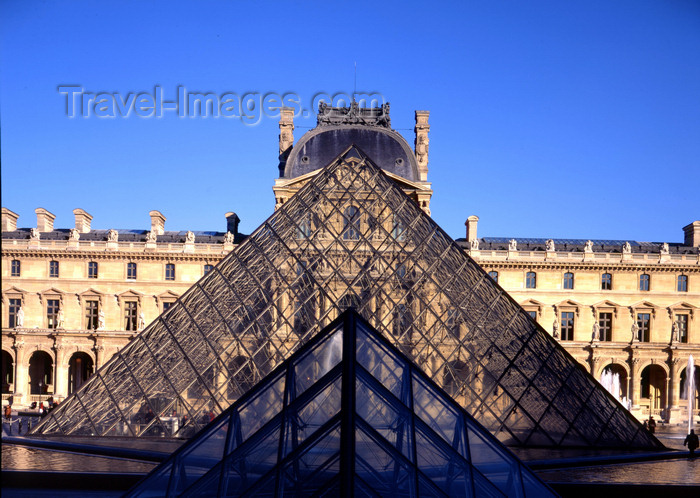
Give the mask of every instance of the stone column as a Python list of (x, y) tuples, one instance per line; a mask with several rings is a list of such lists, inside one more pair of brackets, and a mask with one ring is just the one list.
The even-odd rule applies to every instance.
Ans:
[(632, 409), (636, 409), (640, 408), (638, 403), (640, 395), (640, 387), (639, 368), (640, 358), (632, 358), (630, 361), (631, 366), (630, 385), (627, 392), (631, 394), (630, 398)]
[(16, 338), (13, 346), (15, 350), (15, 373), (14, 382), (15, 386), (14, 393), (14, 402), (16, 403), (27, 404), (29, 397), (29, 388), (28, 365), (26, 359), (25, 341), (20, 338)]
[(680, 380), (678, 377), (678, 367), (681, 361), (679, 357), (675, 357), (670, 359), (670, 371), (669, 378), (667, 381), (668, 405), (668, 420), (671, 424), (680, 421), (681, 412), (679, 404), (680, 388)]
[(67, 397), (68, 393), (68, 381), (69, 365), (65, 357), (64, 348), (64, 344), (58, 344), (54, 347), (55, 355), (55, 367), (54, 390), (54, 398), (58, 397), (63, 398)]

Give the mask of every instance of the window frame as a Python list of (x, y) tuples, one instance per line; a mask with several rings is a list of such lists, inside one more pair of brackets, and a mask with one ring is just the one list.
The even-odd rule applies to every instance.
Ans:
[(17, 325), (17, 314), (19, 310), (22, 306), (23, 297), (9, 297), (8, 300), (8, 328), (14, 329)]
[[(638, 328), (638, 337), (636, 338), (640, 342), (648, 343), (651, 342), (651, 338), (652, 318), (653, 313), (648, 310), (637, 310), (635, 318)], [(646, 317), (646, 322), (641, 322), (639, 317)]]
[[(612, 311), (600, 311), (597, 318), (599, 327), (599, 334), (600, 334), (598, 339), (602, 342), (613, 342), (613, 335), (614, 317), (615, 313)], [(605, 326), (607, 322), (609, 326)]]
[(213, 269), (214, 267), (214, 265), (209, 264), (205, 264), (203, 267), (203, 276), (205, 276), (209, 274)]
[(651, 289), (651, 275), (647, 273), (639, 274), (638, 283), (638, 290), (641, 292), (649, 292)]
[[(85, 302), (84, 312), (85, 324), (86, 330), (97, 330), (99, 323), (99, 310), (100, 308), (99, 299), (86, 299)], [(94, 314), (93, 316), (92, 312), (94, 308)], [(94, 307), (92, 305), (94, 302)]]
[(99, 275), (99, 265), (98, 263), (94, 261), (90, 261), (89, 263), (88, 261), (88, 278), (93, 279), (97, 279)]
[[(560, 335), (560, 339), (563, 341), (573, 341), (574, 339), (575, 326), (576, 312), (573, 310), (564, 310), (559, 313)], [(564, 336), (566, 331), (566, 337)]]
[(563, 277), (562, 288), (566, 290), (573, 290), (574, 288), (574, 273), (572, 272), (566, 272)]
[(165, 266), (165, 280), (168, 281), (175, 281), (176, 272), (175, 268), (175, 264), (171, 263), (166, 263)]
[[(674, 322), (678, 323), (678, 342), (688, 344), (688, 336), (690, 321), (690, 317), (689, 313), (674, 313)], [(678, 320), (682, 317), (683, 326), (681, 326), (681, 320)]]
[(688, 284), (689, 280), (687, 275), (683, 274), (677, 276), (677, 287), (676, 285), (677, 292), (688, 292)]
[(532, 271), (528, 271), (525, 275), (525, 288), (528, 289), (536, 289), (537, 287), (537, 273)]
[(59, 261), (57, 260), (51, 260), (49, 263), (49, 278), (60, 278), (60, 268)]
[(614, 290), (613, 289), (613, 277), (612, 273), (608, 272), (604, 272), (606, 273), (601, 274), (601, 290), (608, 291)]
[(137, 263), (133, 262), (127, 262), (126, 273), (126, 279), (129, 280), (137, 280), (138, 271), (138, 267)]
[(21, 261), (14, 258), (11, 262), (11, 271), (10, 276), (13, 277), (21, 277)]
[[(353, 205), (349, 205), (343, 212), (343, 229), (342, 236), (343, 240), (347, 240), (356, 241), (360, 240), (360, 223), (361, 213), (359, 208)], [(352, 210), (352, 214), (348, 213)]]
[(126, 299), (123, 304), (124, 322), (124, 331), (135, 332), (138, 330), (138, 316), (139, 304), (138, 300), (132, 299)]
[[(46, 298), (46, 328), (54, 331), (57, 327), (57, 322), (58, 312), (61, 308), (61, 300), (59, 296), (53, 297)], [(50, 312), (53, 310), (53, 313)]]

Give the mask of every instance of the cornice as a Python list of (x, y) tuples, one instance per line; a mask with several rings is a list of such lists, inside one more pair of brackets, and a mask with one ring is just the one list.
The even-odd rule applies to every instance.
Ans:
[(3, 258), (13, 258), (17, 257), (28, 258), (45, 259), (49, 257), (59, 259), (123, 260), (138, 260), (143, 261), (147, 260), (190, 261), (205, 261), (213, 259), (221, 260), (231, 252), (229, 251), (224, 252), (222, 245), (221, 252), (192, 253), (157, 251), (152, 252), (130, 251), (80, 250), (52, 249), (3, 248), (1, 253)]
[(664, 263), (660, 264), (656, 263), (649, 264), (629, 263), (606, 263), (559, 261), (499, 261), (479, 259), (473, 259), (477, 264), (483, 268), (506, 269), (504, 268), (517, 269), (572, 270), (598, 270), (603, 271), (607, 270), (619, 272), (637, 272), (641, 271), (660, 272), (677, 272), (681, 270), (688, 273), (700, 273), (700, 266), (696, 263), (676, 264), (678, 263)]

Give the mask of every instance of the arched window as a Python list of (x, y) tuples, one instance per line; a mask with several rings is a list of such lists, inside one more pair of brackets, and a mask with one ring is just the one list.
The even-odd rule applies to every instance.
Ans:
[(639, 278), (639, 290), (642, 291), (649, 291), (650, 289), (650, 275), (646, 274), (641, 274)]
[(91, 357), (87, 353), (81, 352), (77, 352), (71, 356), (69, 363), (69, 373), (68, 394), (71, 394), (75, 392), (90, 378), (93, 373), (93, 362)]
[(392, 234), (393, 238), (398, 241), (405, 241), (405, 225), (401, 218), (396, 215), (394, 215)]
[(525, 287), (528, 289), (535, 289), (536, 287), (536, 273), (534, 272), (527, 272), (526, 274), (526, 278)]
[(9, 386), (14, 383), (13, 374), (14, 376), (14, 364), (13, 359), (9, 352), (2, 350), (2, 392), (3, 394), (12, 392)]
[(358, 208), (354, 206), (348, 206), (344, 212), (344, 222), (343, 239), (348, 240), (358, 240), (360, 236), (360, 212)]
[(303, 216), (297, 225), (296, 236), (297, 239), (306, 239), (310, 237), (311, 233), (311, 222), (309, 214)]
[(563, 283), (563, 288), (566, 289), (574, 289), (574, 274), (571, 272), (567, 272), (564, 274)]
[(680, 292), (688, 292), (688, 277), (685, 275), (679, 275), (677, 278), (677, 291)]
[(601, 277), (601, 290), (612, 290), (612, 274), (608, 273), (603, 273)]
[(494, 281), (494, 282), (498, 283), (498, 279), (499, 275), (497, 271), (489, 271), (488, 274)]

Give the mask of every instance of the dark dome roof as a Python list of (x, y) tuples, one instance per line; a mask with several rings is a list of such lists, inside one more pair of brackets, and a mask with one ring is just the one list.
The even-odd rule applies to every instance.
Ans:
[(367, 154), (372, 161), (384, 170), (391, 172), (411, 181), (419, 181), (417, 164), (413, 152), (404, 138), (396, 131), (375, 126), (351, 125), (318, 127), (305, 134), (293, 148), (288, 158), (284, 172), (284, 178), (294, 178), (324, 167), (350, 146), (354, 144)]

